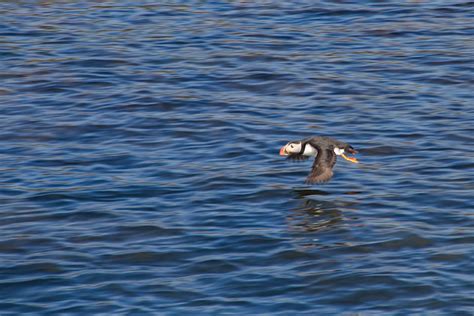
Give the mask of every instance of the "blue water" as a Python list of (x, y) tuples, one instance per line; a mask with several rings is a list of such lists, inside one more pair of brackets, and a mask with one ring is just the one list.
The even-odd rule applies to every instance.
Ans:
[[(0, 204), (0, 315), (106, 314), (113, 315), (169, 314), (238, 315), (262, 314), (269, 315), (408, 315), (474, 315), (474, 2), (463, 1), (310, 2), (306, 1), (166, 1), (159, 3), (144, 1), (48, 1), (44, 2), (12, 1), (0, 3)], [(339, 159), (331, 183), (309, 186), (303, 184), (312, 162), (290, 163), (277, 154), (282, 144), (313, 135), (331, 135), (360, 150), (358, 166)]]

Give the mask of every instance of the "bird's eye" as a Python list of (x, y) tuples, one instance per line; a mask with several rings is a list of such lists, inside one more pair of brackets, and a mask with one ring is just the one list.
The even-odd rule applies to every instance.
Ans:
[(295, 145), (290, 145), (290, 149), (291, 147), (293, 150), (294, 146)]

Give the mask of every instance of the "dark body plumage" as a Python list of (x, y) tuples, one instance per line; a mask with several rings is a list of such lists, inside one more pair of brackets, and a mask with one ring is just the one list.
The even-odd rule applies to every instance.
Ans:
[(333, 175), (333, 168), (337, 159), (336, 151), (342, 151), (341, 155), (346, 159), (353, 162), (357, 162), (356, 158), (348, 158), (342, 154), (346, 152), (353, 154), (357, 153), (356, 152), (353, 147), (346, 143), (324, 136), (317, 136), (298, 141), (290, 142), (280, 150), (281, 155), (283, 150), (286, 154), (286, 148), (291, 144), (299, 144), (301, 147), (299, 152), (291, 152), (287, 154), (287, 158), (292, 160), (301, 161), (307, 160), (311, 156), (316, 156), (311, 171), (306, 180), (306, 184), (311, 184), (325, 182), (329, 181)]

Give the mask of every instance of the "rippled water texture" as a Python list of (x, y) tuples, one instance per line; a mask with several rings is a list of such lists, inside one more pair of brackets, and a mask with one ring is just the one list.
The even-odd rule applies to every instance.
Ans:
[[(0, 211), (0, 314), (202, 314), (275, 315), (386, 314), (472, 315), (474, 311), (474, 88), (474, 3), (462, 1), (293, 2), (241, 1), (148, 2), (104, 1), (9, 1), (0, 3), (0, 156), (1, 162)], [(312, 162), (290, 163), (277, 154), (285, 142), (313, 135), (331, 135), (359, 149), (360, 165), (339, 161), (332, 181), (323, 185), (305, 186), (304, 181)]]

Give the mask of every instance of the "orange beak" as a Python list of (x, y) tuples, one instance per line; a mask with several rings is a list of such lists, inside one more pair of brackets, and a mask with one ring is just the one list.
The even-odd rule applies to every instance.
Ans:
[(286, 151), (286, 145), (284, 146), (280, 149), (280, 155), (282, 156), (286, 156), (288, 155)]
[(358, 163), (358, 160), (354, 157), (348, 157), (344, 154), (341, 154), (341, 155), (344, 159), (353, 163)]

